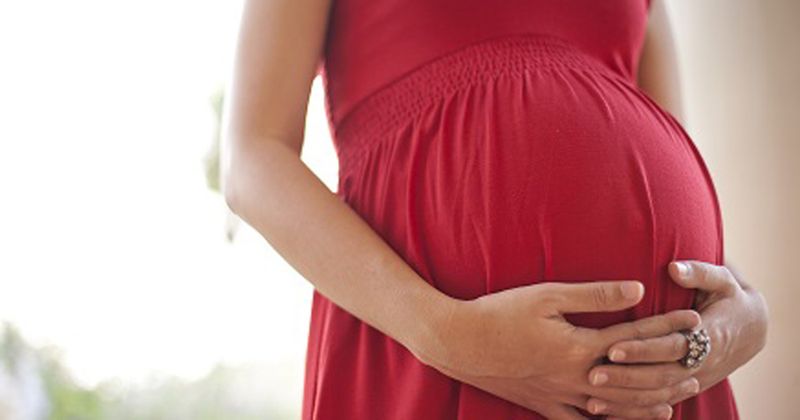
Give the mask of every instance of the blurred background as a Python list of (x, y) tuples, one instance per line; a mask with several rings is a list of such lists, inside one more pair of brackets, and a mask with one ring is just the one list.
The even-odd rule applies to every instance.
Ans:
[[(0, 322), (0, 420), (79, 419), (293, 419), (299, 417), (311, 288), (256, 232), (229, 214), (217, 184), (218, 123), (238, 28), (242, 0), (170, 1), (11, 0), (0, 2)], [(771, 315), (767, 349), (732, 376), (743, 419), (800, 419), (800, 409), (791, 400), (800, 393), (800, 366), (793, 358), (800, 340), (795, 299), (800, 298), (800, 220), (800, 47), (800, 2), (789, 0), (668, 0), (679, 51), (687, 120), (686, 128), (705, 157), (722, 202), (726, 259), (767, 296)], [(324, 113), (322, 88), (318, 77), (310, 95), (303, 160), (332, 191), (337, 187), (337, 164)]]

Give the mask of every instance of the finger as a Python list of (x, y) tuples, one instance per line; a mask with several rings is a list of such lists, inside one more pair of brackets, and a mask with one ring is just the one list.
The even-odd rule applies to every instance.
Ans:
[(624, 418), (631, 418), (638, 419), (642, 418), (649, 419), (653, 418), (660, 419), (671, 419), (673, 412), (672, 407), (666, 403), (658, 404), (653, 406), (643, 407), (612, 403), (600, 400), (590, 399), (587, 410), (593, 414), (607, 414)]
[(644, 286), (639, 281), (598, 281), (582, 283), (547, 283), (547, 288), (543, 289), (549, 298), (554, 304), (554, 309), (560, 313), (601, 312), (610, 312), (617, 311), (634, 306), (642, 299), (644, 292)]
[[(626, 388), (613, 388), (597, 387), (593, 389), (588, 404), (595, 400), (599, 400), (608, 405), (650, 407), (661, 404), (668, 403), (673, 400), (697, 394), (699, 391), (699, 383), (696, 378), (690, 377), (674, 385), (657, 389), (650, 390), (646, 390)], [(626, 417), (624, 413), (618, 413), (606, 412), (605, 414), (619, 415)]]
[(738, 285), (734, 276), (724, 265), (716, 265), (705, 262), (693, 260), (685, 260), (683, 261), (674, 261), (669, 264), (668, 270), (672, 278), (680, 285), (685, 288), (699, 289), (711, 292), (730, 292), (736, 289)]
[[(700, 324), (701, 320), (699, 313), (693, 310), (686, 309), (684, 310), (678, 310), (633, 321), (618, 324), (599, 330), (601, 339), (605, 345), (610, 346), (619, 342), (631, 340), (652, 338), (666, 335), (678, 331), (694, 328)], [(626, 355), (617, 353), (614, 360), (624, 361)]]
[[(608, 416), (604, 418), (607, 420), (632, 420), (632, 418), (627, 418), (615, 416)], [(644, 417), (644, 419), (653, 418), (651, 417)], [(668, 418), (672, 418), (671, 416)], [(642, 419), (641, 417), (638, 419)]]
[(594, 366), (589, 373), (589, 382), (595, 386), (628, 388), (635, 389), (658, 389), (673, 386), (693, 376), (693, 372), (676, 362), (650, 365), (623, 365), (609, 364)]
[(579, 413), (576, 409), (570, 406), (562, 404), (557, 404), (546, 410), (539, 409), (540, 413), (548, 418), (556, 419), (573, 420), (585, 420), (586, 418)]
[(610, 360), (614, 362), (635, 363), (649, 363), (672, 362), (679, 360), (685, 356), (688, 352), (688, 341), (684, 335), (678, 332), (674, 332), (667, 335), (653, 338), (631, 340), (618, 343), (612, 345), (608, 352)]

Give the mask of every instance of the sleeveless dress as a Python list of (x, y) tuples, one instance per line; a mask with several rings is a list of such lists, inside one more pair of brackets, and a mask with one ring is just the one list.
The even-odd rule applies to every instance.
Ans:
[[(667, 264), (674, 259), (694, 259), (723, 264), (722, 216), (711, 177), (695, 145), (675, 118), (637, 87), (636, 74), (648, 16), (649, 0), (333, 0), (325, 46), (318, 69), (325, 88), (327, 117), (340, 167), (337, 196), (349, 205), (426, 281), (453, 298), (469, 299), (511, 288), (546, 281), (572, 282), (636, 278), (646, 285), (644, 300), (632, 309), (611, 313), (570, 314), (567, 319), (578, 325), (597, 328), (692, 306), (693, 291), (680, 288), (668, 277)], [(449, 377), (419, 362), (407, 349), (314, 291), (306, 359), (302, 419), (527, 419), (543, 419), (537, 413)], [(737, 419), (738, 415), (729, 381), (725, 381), (675, 406), (675, 419)]]

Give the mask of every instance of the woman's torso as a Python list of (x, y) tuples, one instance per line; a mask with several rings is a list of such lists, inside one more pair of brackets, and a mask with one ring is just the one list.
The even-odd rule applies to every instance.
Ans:
[[(560, 0), (458, 1), (334, 0), (322, 70), (326, 93), (326, 109), (340, 165), (338, 195), (369, 223), (426, 281), (455, 298), (469, 299), (500, 290), (545, 281), (569, 282), (637, 278), (646, 284), (645, 299), (633, 309), (614, 313), (569, 315), (571, 322), (597, 328), (692, 305), (693, 294), (670, 281), (665, 265), (673, 259), (697, 259), (721, 264), (723, 256), (721, 218), (713, 183), (694, 144), (677, 121), (636, 86), (636, 74), (647, 21), (648, 0)], [(532, 412), (447, 377), (417, 362), (405, 348), (342, 310), (315, 292), (306, 368), (304, 418), (541, 418)], [(716, 419), (736, 418), (734, 402), (727, 381), (676, 408), (676, 418), (707, 418), (712, 408)]]

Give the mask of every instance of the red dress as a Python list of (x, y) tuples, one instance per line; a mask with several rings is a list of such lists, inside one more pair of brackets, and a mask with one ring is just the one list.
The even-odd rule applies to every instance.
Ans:
[[(619, 312), (572, 315), (568, 319), (581, 326), (600, 327), (691, 306), (693, 292), (679, 287), (668, 277), (667, 263), (676, 259), (694, 259), (723, 264), (722, 218), (712, 180), (696, 147), (676, 119), (638, 88), (635, 78), (647, 22), (648, 0), (334, 0), (320, 70), (326, 91), (326, 111), (340, 166), (337, 195), (357, 212), (424, 279), (453, 298), (468, 299), (514, 287), (545, 281), (569, 282), (635, 278), (646, 284), (645, 298), (635, 308)], [(419, 362), (405, 347), (343, 310), (315, 291), (308, 342), (302, 419), (470, 419), (542, 419), (537, 413), (450, 378)], [(737, 419), (737, 409), (727, 380), (676, 406), (674, 419)]]

